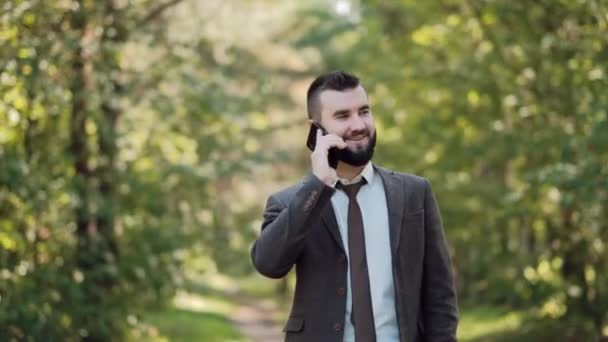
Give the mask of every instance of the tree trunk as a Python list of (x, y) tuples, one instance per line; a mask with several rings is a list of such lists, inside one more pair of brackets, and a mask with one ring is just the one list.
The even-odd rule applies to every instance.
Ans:
[(87, 144), (86, 124), (87, 118), (87, 90), (90, 86), (90, 76), (88, 72), (92, 63), (85, 53), (84, 47), (87, 27), (87, 17), (81, 0), (78, 9), (71, 18), (71, 26), (79, 36), (79, 43), (74, 52), (72, 64), (72, 83), (70, 88), (72, 95), (70, 129), (70, 153), (73, 159), (74, 173), (74, 190), (77, 200), (75, 207), (77, 237), (80, 244), (86, 243), (89, 229), (92, 228), (91, 216), (89, 210), (88, 189), (92, 176), (88, 165), (89, 155)]

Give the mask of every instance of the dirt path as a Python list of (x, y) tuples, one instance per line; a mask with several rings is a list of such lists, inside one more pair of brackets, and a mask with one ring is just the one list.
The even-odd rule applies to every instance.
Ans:
[(279, 342), (283, 341), (282, 327), (276, 316), (280, 316), (279, 311), (276, 304), (269, 300), (262, 300), (249, 298), (238, 296), (235, 300), (239, 304), (231, 318), (243, 336), (247, 337), (252, 342)]

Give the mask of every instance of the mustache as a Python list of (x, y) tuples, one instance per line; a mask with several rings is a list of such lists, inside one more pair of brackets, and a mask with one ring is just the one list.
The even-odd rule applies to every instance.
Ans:
[(350, 134), (343, 136), (343, 139), (347, 139), (367, 137), (371, 136), (370, 131), (366, 129), (364, 130), (363, 130), (352, 132)]

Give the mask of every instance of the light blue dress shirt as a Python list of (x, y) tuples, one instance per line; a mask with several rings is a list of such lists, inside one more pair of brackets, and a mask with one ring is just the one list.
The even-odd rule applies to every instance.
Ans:
[[(351, 184), (360, 181), (362, 176), (368, 183), (361, 187), (357, 195), (357, 201), (361, 209), (363, 220), (367, 261), (369, 274), (372, 304), (377, 341), (388, 342), (399, 342), (399, 335), (396, 317), (394, 287), (393, 281), (388, 214), (385, 192), (382, 180), (374, 171), (372, 163), (370, 161), (360, 174), (352, 180), (339, 180), (345, 184)], [(335, 213), (345, 251), (348, 257), (348, 198), (342, 190), (337, 190), (331, 198), (332, 205)], [(354, 328), (350, 320), (352, 308), (350, 265), (347, 276), (347, 291), (344, 331), (344, 342), (355, 342)]]

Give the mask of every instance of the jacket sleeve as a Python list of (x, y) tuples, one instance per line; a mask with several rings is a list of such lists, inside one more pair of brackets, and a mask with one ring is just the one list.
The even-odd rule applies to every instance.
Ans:
[(422, 291), (422, 308), (423, 312), (425, 341), (457, 341), (456, 335), (458, 320), (457, 298), (450, 256), (440, 214), (430, 183), (425, 179), (425, 250)]
[(251, 252), (252, 262), (258, 272), (270, 278), (281, 278), (288, 273), (303, 251), (310, 226), (320, 220), (322, 210), (328, 203), (336, 189), (326, 185), (314, 175), (310, 175), (288, 203), (283, 203), (276, 194), (269, 197), (266, 206), (260, 235), (253, 245)]

